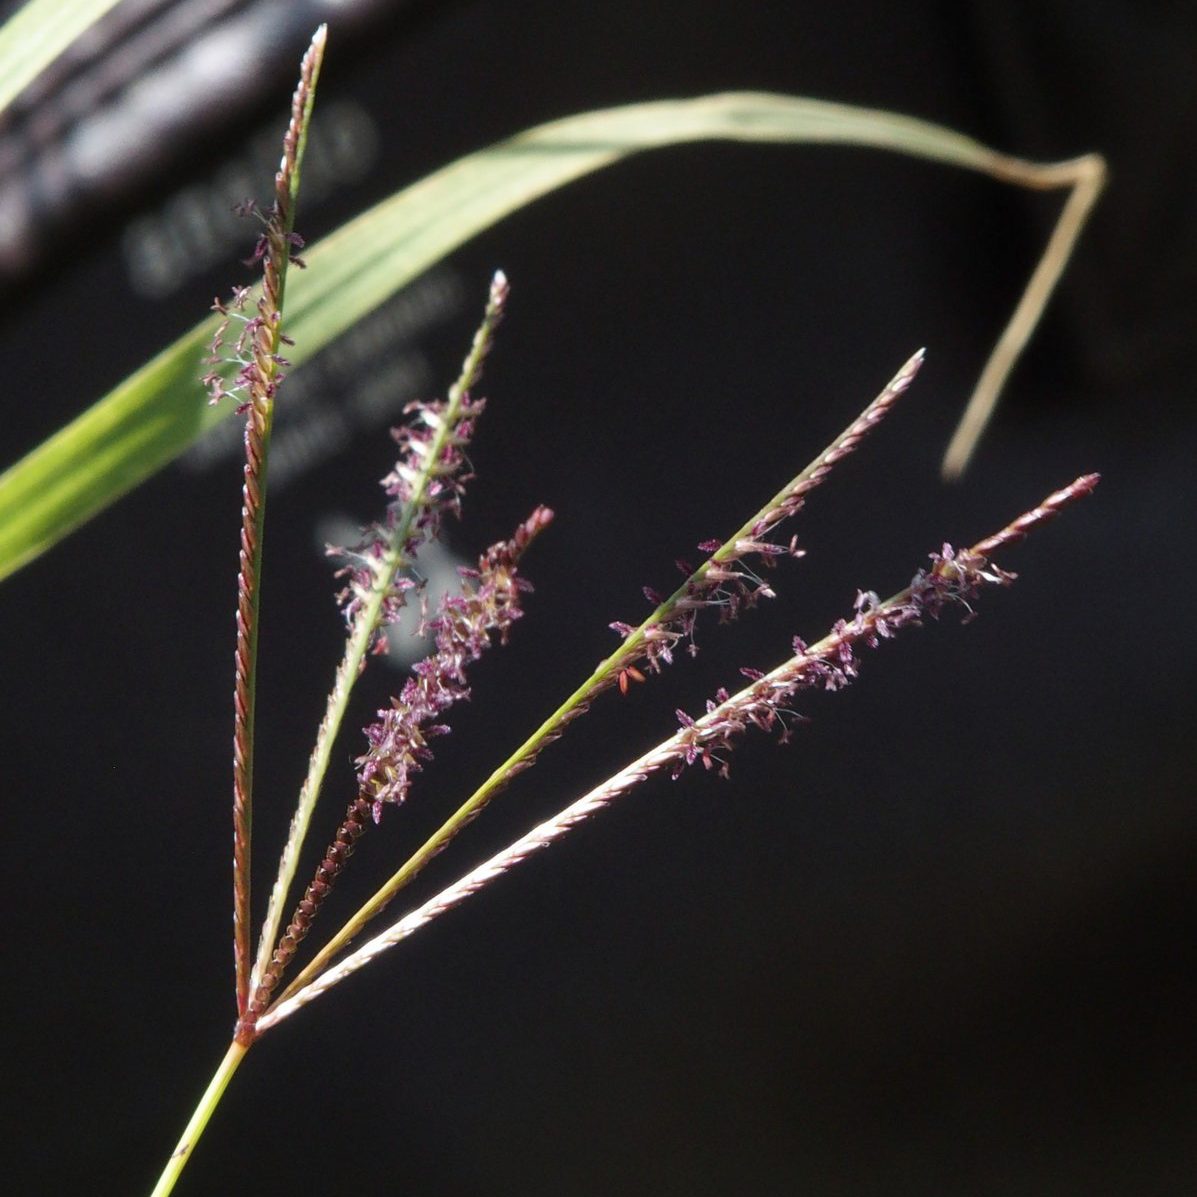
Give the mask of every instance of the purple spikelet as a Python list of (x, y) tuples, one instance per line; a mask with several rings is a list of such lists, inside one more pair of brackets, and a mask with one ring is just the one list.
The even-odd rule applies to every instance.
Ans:
[(438, 720), (452, 704), (470, 697), (465, 671), (489, 647), (491, 632), (497, 632), (504, 643), (513, 622), (521, 616), (521, 594), (531, 587), (517, 572), (518, 560), (535, 535), (549, 523), (553, 513), (541, 506), (517, 531), (513, 538), (490, 547), (475, 570), (463, 570), (464, 586), (462, 594), (443, 598), (437, 616), (426, 625), (435, 638), (436, 651), (415, 665), (400, 694), (392, 699), (391, 707), (379, 712), (379, 719), (365, 729), (369, 750), (357, 760), (360, 793), (372, 802), (374, 819), (378, 822), (383, 803), (399, 804), (405, 801), (413, 776), (432, 755), (429, 740), (449, 730)]

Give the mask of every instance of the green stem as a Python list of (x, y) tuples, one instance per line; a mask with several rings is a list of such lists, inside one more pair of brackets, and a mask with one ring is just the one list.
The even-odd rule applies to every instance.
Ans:
[(233, 1041), (200, 1099), (176, 1147), (163, 1170), (150, 1197), (164, 1197), (172, 1191), (195, 1146), (208, 1123), (228, 1084), (250, 1045)]

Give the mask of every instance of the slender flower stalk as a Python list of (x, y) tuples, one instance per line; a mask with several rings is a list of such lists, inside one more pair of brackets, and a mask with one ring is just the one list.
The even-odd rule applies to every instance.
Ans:
[(699, 719), (678, 711), (680, 728), (673, 736), (461, 878), (272, 1008), (258, 1023), (259, 1032), (269, 1029), (379, 955), (558, 839), (655, 773), (668, 769), (676, 776), (694, 762), (726, 772), (728, 755), (748, 728), (780, 729), (784, 741), (796, 716), (788, 705), (797, 691), (812, 688), (839, 689), (857, 677), (860, 647), (874, 647), (904, 627), (917, 626), (951, 606), (963, 607), (967, 619), (974, 615), (971, 603), (986, 585), (1010, 585), (1016, 576), (991, 564), (985, 554), (1014, 542), (1095, 488), (1100, 477), (1093, 473), (1079, 478), (992, 536), (961, 552), (948, 545), (930, 556), (931, 568), (918, 570), (909, 586), (882, 602), (873, 592), (858, 592), (852, 618), (839, 620), (826, 637), (809, 646), (796, 638), (792, 657), (767, 674), (745, 669), (751, 683), (733, 696), (721, 691)]
[(248, 1045), (233, 1041), (200, 1099), (177, 1144), (153, 1189), (150, 1197), (165, 1197), (172, 1192), (198, 1141), (211, 1118), (228, 1085), (248, 1050)]
[(358, 794), (349, 806), (346, 815), (278, 945), (238, 1029), (238, 1041), (249, 1042), (254, 1034), (254, 1023), (267, 1006), (282, 975), (370, 821), (378, 822), (383, 803), (400, 804), (405, 800), (413, 776), (432, 755), (429, 740), (450, 730), (440, 721), (450, 706), (469, 697), (466, 670), (490, 646), (492, 632), (505, 644), (511, 627), (522, 615), (522, 595), (532, 588), (518, 572), (519, 561), (533, 540), (552, 521), (552, 511), (540, 506), (516, 531), (512, 539), (494, 544), (480, 559), (476, 570), (463, 570), (463, 593), (443, 597), (438, 615), (426, 627), (435, 636), (435, 652), (414, 666), (401, 692), (365, 732), (369, 748), (358, 760)]
[(281, 330), (288, 264), (303, 265), (291, 252), (303, 244), (293, 229), (301, 166), (326, 39), (326, 26), (319, 27), (303, 59), (275, 184), (274, 199), (252, 260), (262, 263), (263, 279), (253, 318), (239, 316), (250, 296), (249, 288), (237, 288), (230, 304), (217, 300), (214, 306), (224, 317), (213, 341), (211, 364), (220, 362), (224, 335), (231, 321), (238, 320), (244, 325), (236, 343), (236, 363), (241, 366), (232, 385), (227, 387), (222, 372), (215, 368), (204, 378), (214, 401), (231, 396), (246, 413), (236, 627), (234, 702), (234, 948), (238, 1015), (245, 1014), (250, 984), (250, 852), (252, 822), (254, 717), (262, 552), (269, 453), (275, 398), (286, 362), (279, 350), (288, 340)]
[(312, 981), (363, 928), (518, 774), (533, 765), (540, 752), (559, 738), (604, 690), (643, 678), (639, 665), (655, 672), (671, 660), (677, 642), (687, 640), (690, 653), (697, 651), (693, 639), (698, 612), (712, 609), (725, 619), (773, 592), (748, 562), (754, 557), (768, 565), (781, 555), (802, 556), (794, 542), (782, 546), (767, 539), (779, 524), (802, 509), (809, 494), (827, 478), (834, 467), (851, 454), (880, 422), (907, 389), (925, 359), (921, 349), (910, 358), (862, 414), (795, 477), (725, 541), (707, 541), (698, 547), (711, 555), (696, 571), (679, 561), (688, 579), (665, 599), (646, 588), (645, 594), (655, 608), (637, 628), (618, 622), (611, 627), (623, 637), (622, 644), (521, 744), (325, 945), (283, 992), (284, 999)]
[(466, 450), (485, 401), (471, 397), (505, 309), (510, 287), (500, 271), (492, 279), (486, 311), (458, 376), (444, 401), (409, 405), (409, 424), (393, 433), (402, 451), (396, 465), (382, 483), (391, 500), (385, 520), (371, 528), (362, 544), (348, 554), (348, 582), (340, 597), (348, 626), (346, 644), (318, 731), (269, 902), (253, 973), (252, 992), (257, 992), (269, 970), (301, 851), (353, 688), (370, 652), (385, 646), (384, 628), (396, 619), (414, 585), (407, 574), (421, 545), (436, 535), (445, 512), (459, 513), (462, 490), (469, 475)]

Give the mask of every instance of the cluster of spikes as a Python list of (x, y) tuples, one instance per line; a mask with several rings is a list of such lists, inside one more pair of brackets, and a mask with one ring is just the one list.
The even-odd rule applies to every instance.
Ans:
[(263, 1014), (282, 976), (370, 821), (378, 824), (384, 803), (402, 804), (414, 777), (433, 756), (428, 740), (451, 730), (439, 720), (452, 704), (469, 698), (466, 670), (491, 645), (494, 632), (504, 644), (512, 625), (522, 616), (522, 596), (533, 589), (518, 571), (519, 561), (536, 536), (553, 521), (553, 511), (541, 505), (516, 530), (511, 539), (493, 544), (480, 558), (476, 569), (462, 568), (462, 593), (442, 597), (436, 617), (424, 621), (420, 630), (433, 635), (436, 650), (414, 666), (399, 695), (392, 698), (390, 707), (379, 711), (377, 721), (364, 729), (369, 750), (358, 758), (358, 790), (271, 957), (271, 961), (255, 989), (248, 1010), (251, 1019)]
[(900, 592), (883, 601), (872, 591), (858, 591), (851, 617), (838, 620), (826, 636), (811, 645), (795, 637), (791, 656), (769, 672), (743, 669), (749, 684), (734, 695), (720, 690), (699, 719), (677, 711), (680, 726), (676, 733), (579, 798), (302, 985), (295, 986), (260, 1020), (259, 1029), (269, 1029), (403, 940), (503, 876), (532, 855), (555, 842), (657, 772), (667, 771), (675, 778), (695, 763), (726, 774), (727, 756), (750, 729), (780, 730), (783, 741), (798, 716), (789, 705), (797, 692), (814, 687), (838, 690), (858, 676), (860, 648), (874, 648), (904, 628), (921, 625), (925, 618), (937, 619), (946, 609), (958, 609), (966, 622), (975, 616), (973, 602), (985, 587), (1011, 585), (1016, 575), (993, 564), (988, 554), (1015, 542), (1077, 500), (1091, 494), (1100, 479), (1092, 473), (1059, 490), (994, 535), (964, 550), (945, 544)]
[[(871, 432), (908, 388), (924, 358), (917, 352), (855, 421), (729, 537), (699, 544), (706, 558), (696, 569), (679, 560), (685, 581), (668, 597), (644, 588), (653, 610), (638, 626), (615, 622), (621, 644), (482, 784), (335, 935), (277, 998), (283, 975), (367, 827), (379, 820), (383, 806), (401, 804), (432, 756), (431, 741), (447, 733), (448, 708), (470, 696), (466, 672), (495, 640), (505, 642), (530, 588), (521, 571), (523, 554), (553, 516), (542, 506), (464, 574), (462, 593), (442, 599), (434, 616), (420, 620), (434, 647), (368, 727), (347, 810), (282, 934), (278, 936), (303, 839), (355, 684), (370, 652), (386, 646), (386, 632), (420, 584), (413, 575), (418, 552), (441, 534), (445, 513), (458, 514), (471, 471), (467, 451), (485, 402), (473, 394), (508, 298), (507, 279), (495, 274), (484, 317), (456, 381), (443, 399), (410, 404), (405, 425), (394, 432), (399, 458), (383, 481), (387, 511), (353, 550), (329, 550), (343, 558), (341, 603), (348, 636), (279, 869), (252, 972), (248, 930), (254, 691), (264, 484), (274, 405), (286, 362), (279, 350), (293, 342), (281, 330), (286, 273), (303, 241), (291, 230), (295, 195), (324, 43), (322, 29), (305, 57), (269, 212), (243, 206), (264, 224), (252, 261), (264, 270), (253, 316), (245, 314), (254, 291), (244, 287), (215, 308), (220, 315), (210, 372), (203, 378), (214, 400), (230, 395), (247, 414), (236, 658), (234, 753), (234, 913), (239, 1017), (235, 1040), (244, 1047), (283, 1017), (659, 771), (677, 775), (696, 763), (725, 774), (734, 745), (752, 728), (791, 736), (794, 696), (807, 688), (839, 690), (858, 675), (861, 651), (954, 607), (971, 619), (974, 599), (986, 585), (1008, 586), (1015, 576), (991, 563), (990, 556), (1093, 490), (1098, 476), (1085, 475), (987, 539), (961, 551), (945, 545), (902, 591), (883, 601), (872, 591), (859, 591), (851, 613), (813, 645), (795, 637), (786, 660), (770, 671), (742, 669), (747, 684), (734, 694), (720, 689), (697, 718), (678, 710), (678, 729), (660, 744), (347, 956), (346, 946), (487, 803), (607, 690), (661, 671), (683, 641), (693, 655), (698, 616), (707, 610), (728, 621), (775, 593), (762, 574), (782, 558), (804, 556), (795, 539), (777, 540), (774, 532)], [(234, 320), (242, 326), (231, 347), (225, 341)]]
[(507, 279), (495, 273), (484, 317), (456, 380), (443, 399), (409, 404), (404, 425), (393, 431), (399, 458), (381, 483), (388, 500), (385, 512), (352, 549), (328, 549), (342, 560), (339, 602), (346, 624), (345, 648), (320, 722), (255, 951), (250, 932), (256, 669), (266, 481), (275, 405), (288, 363), (282, 351), (294, 343), (282, 328), (288, 267), (304, 267), (293, 219), (306, 140), (328, 32), (322, 25), (305, 52), (269, 208), (243, 203), (237, 211), (260, 220), (263, 229), (248, 264), (262, 267), (260, 288), (241, 287), (213, 305), (218, 318), (204, 382), (212, 402), (230, 398), (245, 417), (234, 688), (233, 769), (233, 908), (237, 1022), (229, 1051), (196, 1109), (154, 1192), (168, 1193), (244, 1052), (267, 1030), (656, 774), (678, 776), (697, 764), (726, 776), (736, 744), (753, 728), (787, 740), (803, 716), (794, 709), (795, 695), (810, 689), (839, 690), (858, 676), (862, 652), (952, 607), (971, 620), (974, 600), (986, 586), (1008, 586), (1016, 576), (991, 563), (993, 555), (1095, 488), (1098, 475), (1085, 475), (970, 549), (943, 546), (900, 592), (882, 601), (874, 591), (858, 591), (851, 613), (814, 644), (794, 637), (787, 658), (769, 671), (744, 667), (739, 691), (719, 690), (697, 717), (678, 709), (676, 731), (573, 802), (352, 950), (362, 931), (518, 774), (527, 769), (609, 688), (622, 690), (671, 664), (681, 644), (694, 655), (699, 617), (706, 610), (727, 623), (775, 592), (763, 575), (782, 559), (804, 557), (796, 539), (779, 540), (775, 529), (804, 508), (808, 497), (887, 415), (922, 366), (922, 351), (912, 356), (864, 412), (805, 468), (728, 537), (700, 542), (703, 564), (676, 563), (686, 580), (669, 596), (643, 588), (652, 610), (638, 625), (612, 622), (620, 644), (477, 788), (282, 988), (289, 967), (363, 835), (388, 805), (401, 805), (433, 755), (432, 742), (446, 734), (449, 708), (471, 696), (467, 672), (493, 643), (505, 643), (531, 588), (521, 571), (525, 550), (554, 517), (542, 506), (463, 573), (461, 593), (443, 598), (431, 617), (423, 599), (419, 631), (432, 637), (434, 647), (367, 727), (347, 807), (298, 903), (288, 912), (306, 835), (357, 683), (371, 656), (386, 649), (387, 631), (422, 585), (416, 570), (419, 551), (442, 535), (445, 514), (459, 516), (471, 469), (467, 451), (486, 403), (474, 393), (509, 295)]
[[(952, 607), (971, 620), (974, 599), (986, 585), (1009, 585), (1015, 576), (991, 563), (983, 553), (1015, 540), (1096, 485), (1096, 476), (1084, 477), (978, 547), (959, 551), (945, 544), (902, 592), (882, 602), (874, 591), (858, 591), (851, 617), (839, 620), (825, 638), (812, 645), (795, 636), (789, 659), (770, 673), (745, 667), (741, 672), (749, 684), (735, 695), (719, 690), (699, 718), (678, 710), (678, 733), (569, 809), (572, 813), (542, 826), (543, 840), (523, 840), (520, 852), (481, 868), (488, 880), (661, 768), (676, 777), (694, 763), (727, 775), (731, 751), (750, 728), (777, 732), (786, 741), (794, 724), (806, 721), (790, 705), (803, 689), (839, 690), (858, 676), (861, 648), (871, 647)], [(507, 540), (492, 546), (466, 575), (462, 595), (444, 598), (435, 617), (422, 621), (435, 640), (435, 650), (415, 666), (400, 692), (365, 730), (367, 749), (357, 760), (357, 794), (283, 937), (252, 1006), (262, 1030), (362, 963), (360, 951), (325, 969), (301, 976), (273, 1007), (269, 1002), (276, 984), (369, 821), (377, 822), (383, 805), (402, 803), (432, 755), (430, 741), (449, 732), (443, 717), (451, 705), (469, 696), (466, 670), (497, 637), (502, 642), (521, 611), (521, 596), (531, 588), (516, 567), (531, 541), (552, 515), (541, 507)], [(679, 561), (687, 580), (669, 597), (644, 590), (655, 610), (637, 627), (615, 622), (623, 643), (553, 717), (507, 761), (429, 844), (434, 853), (512, 777), (529, 766), (605, 688), (644, 678), (638, 665), (656, 673), (672, 661), (675, 644), (685, 638), (692, 653), (697, 616), (708, 609), (726, 621), (775, 593), (756, 567), (803, 554), (793, 539), (786, 543), (769, 539), (776, 527), (803, 507), (807, 497), (879, 422), (908, 387), (922, 362), (921, 352), (910, 359), (857, 420), (732, 536), (699, 545), (709, 556), (696, 570)], [(439, 526), (439, 511), (458, 510), (467, 467), (463, 450), (482, 402), (459, 402), (455, 409), (443, 402), (411, 405), (409, 429), (395, 435), (405, 454), (385, 483), (394, 501), (388, 521), (375, 527), (373, 561), (393, 560), (394, 529), (405, 522), (416, 531), (401, 544), (408, 559)], [(434, 477), (437, 486), (420, 492), (428, 510), (416, 519), (409, 513), (421, 477)], [(446, 901), (454, 905), (463, 894), (451, 886)], [(418, 854), (402, 885), (425, 861)], [(395, 894), (392, 890), (370, 912), (375, 915)], [(436, 433), (443, 434), (437, 453), (428, 447)]]

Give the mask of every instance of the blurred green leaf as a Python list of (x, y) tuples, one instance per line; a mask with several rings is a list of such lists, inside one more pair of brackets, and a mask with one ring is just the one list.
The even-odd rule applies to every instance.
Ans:
[(0, 113), (31, 82), (76, 39), (117, 4), (120, 0), (32, 0), (14, 14), (0, 29)]

